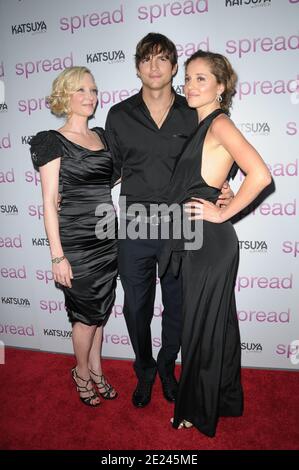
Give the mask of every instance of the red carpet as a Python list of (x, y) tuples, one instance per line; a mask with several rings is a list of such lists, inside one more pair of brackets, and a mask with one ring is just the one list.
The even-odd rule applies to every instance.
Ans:
[(74, 363), (73, 356), (30, 351), (10, 348), (6, 350), (6, 365), (0, 365), (1, 380), (0, 399), (1, 404), (0, 433), (0, 449), (96, 449), (125, 450), (142, 449), (146, 450), (243, 449), (299, 449), (299, 402), (298, 398), (299, 376), (297, 372), (243, 369), (243, 381), (245, 396), (245, 412), (243, 418), (222, 418), (219, 423), (216, 437), (212, 439), (204, 436), (194, 429), (173, 430), (168, 422), (172, 414), (172, 405), (166, 402), (162, 395), (160, 381), (156, 381), (151, 402), (145, 409), (135, 409), (131, 403), (131, 394), (136, 384), (131, 361), (104, 360), (104, 369), (109, 381), (118, 389), (119, 397), (116, 401), (103, 401), (98, 408), (93, 409), (83, 405), (79, 400), (70, 375), (70, 370)]

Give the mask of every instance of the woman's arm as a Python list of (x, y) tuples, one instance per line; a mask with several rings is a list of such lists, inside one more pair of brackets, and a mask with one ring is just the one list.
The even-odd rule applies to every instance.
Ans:
[[(59, 180), (60, 158), (57, 158), (40, 167), (40, 172), (42, 189), (44, 212), (44, 222), (47, 235), (49, 242), (51, 255), (51, 259), (60, 258), (64, 256), (63, 250), (60, 239), (58, 217), (57, 209), (58, 205), (58, 188)], [(66, 258), (58, 263), (52, 263), (52, 269), (55, 281), (70, 288), (71, 286), (71, 279), (73, 278), (71, 266)]]
[(213, 136), (227, 151), (246, 175), (244, 180), (237, 193), (229, 205), (223, 208), (218, 208), (213, 204), (202, 199), (196, 199), (197, 203), (191, 202), (186, 204), (187, 207), (186, 212), (192, 213), (195, 216), (190, 218), (198, 219), (202, 218), (211, 222), (220, 223), (224, 222), (229, 219), (249, 205), (272, 180), (271, 175), (266, 165), (261, 157), (254, 148), (244, 137), (229, 118), (225, 116), (221, 116), (212, 123), (211, 130)]

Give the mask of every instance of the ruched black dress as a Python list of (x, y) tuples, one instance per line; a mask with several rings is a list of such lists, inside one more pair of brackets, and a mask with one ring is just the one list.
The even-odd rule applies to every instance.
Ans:
[[(239, 330), (235, 304), (234, 287), (238, 266), (239, 253), (237, 236), (230, 221), (220, 224), (203, 221), (198, 226), (201, 231), (202, 248), (185, 250), (185, 239), (173, 240), (169, 242), (160, 265), (160, 275), (163, 275), (168, 264), (172, 264), (174, 272), (181, 270), (183, 285), (182, 369), (175, 409), (173, 426), (177, 428), (183, 419), (190, 422), (203, 433), (211, 437), (215, 435), (218, 417), (223, 416), (241, 416), (243, 408), (243, 396), (240, 378), (240, 362), (241, 354)], [(169, 190), (169, 202), (181, 204), (196, 196), (215, 203), (218, 198), (220, 190), (207, 184), (201, 174), (201, 163), (204, 140), (212, 120), (224, 111), (216, 110), (201, 121), (196, 131), (187, 144), (178, 162), (172, 177)]]
[(36, 168), (41, 166), (56, 158), (61, 157), (59, 177), (59, 192), (61, 196), (59, 215), (59, 229), (61, 242), (64, 253), (70, 263), (73, 272), (72, 289), (58, 285), (64, 292), (66, 309), (71, 322), (79, 321), (88, 325), (101, 325), (106, 322), (111, 311), (115, 298), (115, 293), (117, 270), (117, 221), (111, 197), (112, 159), (105, 140), (103, 129), (99, 128), (91, 129), (100, 136), (105, 148), (97, 151), (92, 151), (72, 142), (57, 131), (52, 130), (39, 133), (31, 139), (31, 154), (33, 163)]

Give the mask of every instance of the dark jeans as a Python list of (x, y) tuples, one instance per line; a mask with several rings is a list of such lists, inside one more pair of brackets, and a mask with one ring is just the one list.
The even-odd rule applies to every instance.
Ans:
[(161, 279), (162, 300), (164, 309), (162, 316), (162, 345), (157, 358), (157, 362), (153, 359), (152, 350), (151, 330), (150, 326), (152, 321), (156, 288), (156, 270), (165, 240), (138, 239), (134, 240), (119, 240), (119, 269), (120, 277), (125, 294), (124, 305), (124, 313), (127, 326), (135, 356), (134, 368), (138, 379), (143, 378), (150, 381), (154, 380), (157, 371), (162, 378), (173, 373), (177, 356), (180, 348), (182, 328), (182, 304), (181, 277), (175, 278), (169, 268)]

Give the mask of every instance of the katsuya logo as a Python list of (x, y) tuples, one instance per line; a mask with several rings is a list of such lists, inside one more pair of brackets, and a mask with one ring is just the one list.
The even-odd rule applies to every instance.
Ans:
[(125, 55), (123, 51), (124, 50), (114, 50), (110, 51), (102, 51), (91, 53), (86, 54), (86, 63), (102, 62), (106, 62), (110, 64), (124, 62), (125, 60)]
[(225, 0), (225, 7), (241, 7), (245, 6), (254, 7), (260, 7), (271, 6), (271, 0)]
[(266, 253), (268, 249), (268, 246), (265, 240), (258, 240), (260, 241), (254, 240), (256, 241), (250, 240), (239, 240), (239, 246), (241, 250), (245, 250), (253, 253)]
[(31, 306), (30, 301), (28, 298), (12, 297), (8, 297), (2, 296), (1, 299), (2, 304), (9, 305), (13, 305), (22, 307), (26, 307), (27, 308)]
[(18, 215), (18, 207), (14, 204), (4, 204), (0, 205), (0, 213), (4, 214), (5, 215)]
[(266, 136), (270, 134), (270, 127), (268, 123), (269, 122), (242, 122), (238, 124), (239, 129), (240, 128), (241, 132), (249, 134), (256, 135)]
[(38, 33), (43, 33), (47, 31), (47, 26), (44, 20), (40, 20), (42, 21), (28, 22), (20, 24), (16, 24), (11, 26), (12, 35), (17, 35), (27, 33), (37, 34)]

